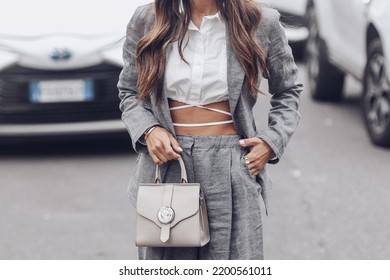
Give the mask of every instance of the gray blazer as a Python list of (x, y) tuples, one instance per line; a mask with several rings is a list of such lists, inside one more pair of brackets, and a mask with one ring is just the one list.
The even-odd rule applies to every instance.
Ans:
[[(281, 158), (289, 140), (298, 125), (300, 115), (298, 111), (299, 99), (303, 86), (297, 82), (297, 67), (295, 63), (282, 26), (279, 21), (280, 15), (276, 10), (266, 7), (262, 7), (262, 20), (255, 35), (258, 43), (266, 53), (266, 60), (269, 73), (268, 81), (272, 107), (268, 113), (269, 121), (268, 126), (265, 130), (257, 131), (252, 110), (256, 102), (256, 98), (244, 91), (244, 72), (232, 49), (229, 39), (230, 35), (227, 29), (228, 84), (230, 108), (236, 129), (243, 138), (259, 137), (269, 144), (278, 159), (269, 162), (276, 163)], [(136, 51), (137, 43), (151, 28), (154, 22), (154, 7), (152, 3), (137, 8), (127, 27), (127, 34), (123, 49), (124, 66), (119, 78), (118, 86), (122, 119), (129, 132), (134, 150), (140, 154), (136, 165), (149, 163), (149, 167), (135, 168), (129, 183), (129, 192), (131, 201), (135, 204), (138, 185), (142, 180), (153, 180), (154, 174), (153, 163), (145, 145), (139, 141), (147, 128), (153, 125), (160, 125), (174, 135), (175, 133), (170, 114), (168, 100), (164, 95), (167, 89), (163, 88), (161, 101), (157, 103), (155, 96), (151, 96), (143, 102), (137, 101), (137, 86)], [(257, 180), (261, 187), (261, 193), (267, 209), (269, 191), (271, 184), (266, 168), (257, 176)], [(167, 169), (163, 167), (162, 172)]]

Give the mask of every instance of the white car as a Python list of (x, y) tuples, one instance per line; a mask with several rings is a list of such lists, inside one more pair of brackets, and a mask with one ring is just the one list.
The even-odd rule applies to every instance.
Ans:
[(382, 146), (390, 146), (390, 22), (390, 0), (326, 0), (309, 0), (307, 4), (307, 14), (309, 30), (309, 37), (307, 41), (307, 59), (311, 93), (313, 98), (319, 100), (336, 100), (342, 97), (345, 74), (350, 74), (359, 80), (363, 82), (362, 108), (368, 133), (373, 143)]
[(125, 128), (120, 118), (118, 91), (116, 86), (122, 66), (122, 48), (126, 30), (126, 26), (137, 6), (150, 2), (152, 0), (117, 0), (113, 1), (73, 0), (64, 1), (54, 0), (3, 0), (0, 12), (0, 139), (7, 139), (23, 137), (73, 134), (125, 133)]

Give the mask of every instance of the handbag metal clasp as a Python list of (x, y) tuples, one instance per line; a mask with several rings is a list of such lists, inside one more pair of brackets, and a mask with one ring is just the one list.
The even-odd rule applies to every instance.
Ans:
[(157, 214), (158, 220), (163, 224), (168, 224), (172, 222), (174, 220), (175, 214), (174, 210), (170, 207), (166, 206), (164, 206), (160, 208)]

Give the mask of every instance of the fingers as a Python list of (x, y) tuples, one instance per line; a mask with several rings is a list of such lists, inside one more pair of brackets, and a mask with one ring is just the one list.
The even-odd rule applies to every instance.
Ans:
[(152, 153), (150, 153), (151, 156), (155, 164), (159, 165), (160, 166), (164, 164), (164, 163), (163, 161), (159, 159), (159, 157)]
[(176, 160), (180, 158), (180, 154), (176, 153), (171, 146), (170, 143), (165, 143), (158, 141), (159, 142), (154, 142), (149, 149), (149, 153), (153, 156), (151, 157), (156, 159), (155, 163), (159, 164), (160, 163), (161, 164), (166, 163), (170, 160)]
[(255, 145), (251, 150), (244, 158), (249, 170), (251, 171), (251, 174), (255, 176), (260, 173), (260, 172), (265, 166), (268, 161), (268, 152), (259, 145)]
[(164, 148), (164, 156), (169, 160), (179, 160), (177, 159), (181, 158), (180, 154), (176, 153), (170, 143), (169, 145), (165, 145)]
[(254, 159), (249, 153), (248, 155), (244, 157), (245, 162), (252, 176), (257, 176), (264, 167), (265, 165), (266, 164), (261, 161), (263, 160), (258, 159)]
[(147, 139), (147, 146), (149, 153), (156, 164), (161, 165), (171, 160), (176, 160), (182, 157), (177, 153), (182, 151), (179, 144), (173, 136), (163, 128), (158, 127), (151, 133)]
[(171, 144), (171, 145), (174, 150), (175, 151), (179, 153), (183, 152), (182, 147), (181, 149), (180, 145), (174, 137), (170, 134), (169, 135), (170, 140)]
[(273, 151), (269, 145), (260, 138), (254, 137), (256, 138), (252, 138), (240, 140), (240, 145), (243, 147), (250, 147), (250, 151), (244, 158), (249, 170), (253, 176), (257, 176), (267, 163), (274, 155)]
[(258, 166), (248, 167), (250, 171), (250, 172), (253, 176), (257, 176), (264, 167), (264, 165), (262, 165)]
[(262, 143), (262, 140), (256, 137), (255, 138), (241, 139), (239, 142), (241, 147), (251, 147), (260, 143), (261, 141)]
[[(256, 157), (256, 156), (253, 155), (253, 151), (252, 151), (244, 157), (245, 162), (252, 175), (252, 176), (256, 176), (259, 173), (257, 161), (255, 161)], [(247, 139), (241, 139), (239, 142), (241, 147), (252, 147), (259, 143), (257, 142), (258, 138), (249, 138)]]

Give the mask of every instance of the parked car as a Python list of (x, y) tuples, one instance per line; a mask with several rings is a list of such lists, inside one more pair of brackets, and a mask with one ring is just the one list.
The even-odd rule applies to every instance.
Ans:
[(147, 0), (118, 0), (114, 2), (85, 0), (81, 1), (69, 0), (65, 2), (56, 0), (49, 1), (43, 0), (5, 0), (0, 11), (0, 139), (5, 139), (36, 136), (113, 133), (125, 133), (125, 128), (120, 118), (118, 91), (116, 86), (122, 66), (122, 48), (127, 24), (136, 7), (151, 1)]
[(362, 109), (368, 133), (373, 143), (382, 146), (390, 146), (390, 74), (389, 70), (390, 62), (390, 0), (329, 0), (325, 1), (315, 0), (309, 0), (307, 7), (307, 14), (309, 30), (309, 36), (307, 42), (307, 62), (311, 94), (314, 99), (332, 101), (340, 99), (342, 95), (344, 82), (346, 73), (351, 75), (363, 82)]

